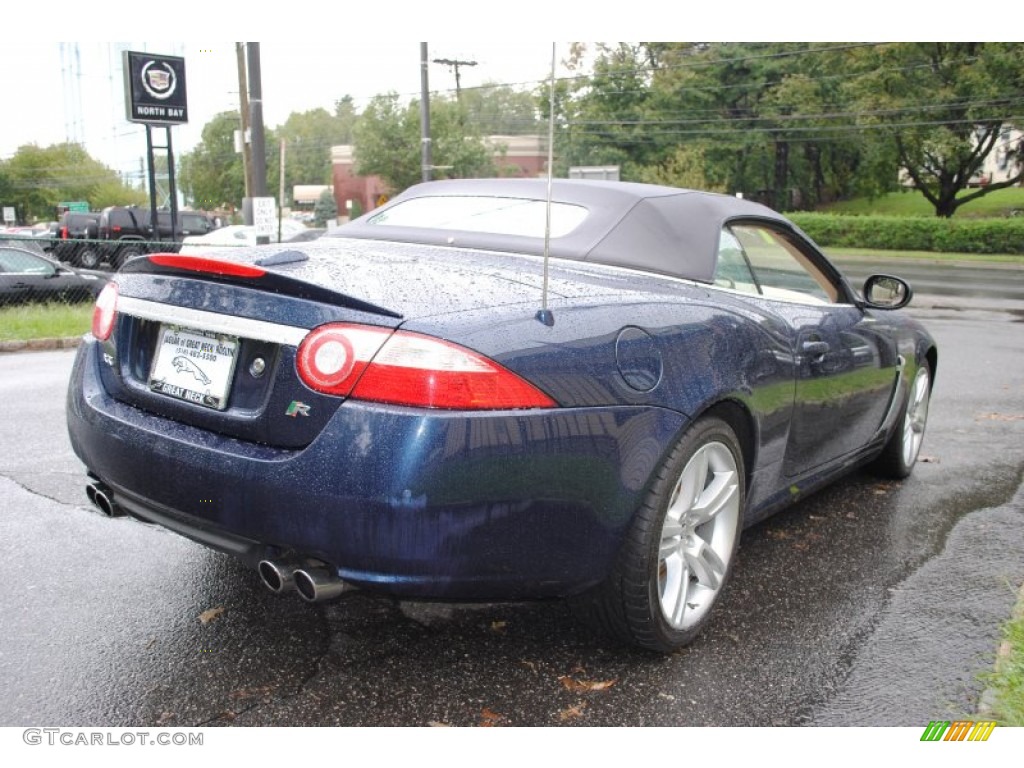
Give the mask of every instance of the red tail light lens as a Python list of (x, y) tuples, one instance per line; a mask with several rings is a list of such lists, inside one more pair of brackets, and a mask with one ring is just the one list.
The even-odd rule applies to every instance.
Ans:
[(109, 339), (112, 333), (115, 321), (118, 295), (118, 289), (116, 284), (111, 282), (104, 287), (97, 298), (93, 312), (91, 328), (92, 335), (101, 342)]
[(339, 323), (322, 326), (310, 332), (299, 346), (297, 360), (300, 377), (306, 385), (317, 391), (341, 396), (349, 395), (355, 383), (392, 332), (388, 329)]
[(258, 278), (267, 274), (264, 269), (240, 263), (220, 260), (211, 258), (186, 256), (171, 254), (155, 254), (148, 257), (151, 263), (162, 266), (203, 273), (238, 277), (249, 278)]
[(415, 333), (344, 324), (333, 324), (313, 330), (300, 345), (298, 359), (299, 375), (308, 386), (318, 391), (374, 402), (429, 408), (469, 410), (540, 408), (556, 407), (557, 403), (531, 384), (497, 363), (477, 353), (446, 341)]

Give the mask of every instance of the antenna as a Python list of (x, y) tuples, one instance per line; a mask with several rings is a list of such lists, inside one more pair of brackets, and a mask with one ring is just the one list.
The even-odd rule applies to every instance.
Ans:
[(553, 41), (549, 89), (549, 115), (548, 138), (546, 213), (543, 255), (543, 271), (542, 306), (536, 316), (539, 321), (549, 327), (554, 325), (554, 317), (547, 304), (549, 277), (550, 235), (551, 226), (553, 158), (554, 120), (554, 94), (556, 59), (556, 45)]

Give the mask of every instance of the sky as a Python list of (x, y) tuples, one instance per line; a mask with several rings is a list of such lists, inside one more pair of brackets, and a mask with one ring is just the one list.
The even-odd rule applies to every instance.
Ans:
[[(82, 14), (80, 0), (47, 0), (44, 23), (21, 3), (4, 12), (4, 40), (0, 48), (0, 160), (10, 158), (24, 144), (47, 146), (69, 140), (82, 142), (91, 156), (129, 177), (140, 175), (146, 144), (143, 126), (126, 122), (121, 61), (122, 49), (185, 57), (189, 123), (171, 130), (176, 158), (198, 144), (203, 127), (219, 112), (239, 108), (235, 43), (196, 40), (196, 32), (260, 39), (265, 124), (272, 128), (284, 123), (290, 114), (320, 107), (330, 110), (341, 96), (352, 95), (360, 108), (375, 94), (393, 91), (413, 99), (420, 92), (420, 44), (417, 37), (459, 38), (473, 42), (428, 42), (428, 57), (476, 61), (476, 66), (460, 68), (463, 88), (493, 82), (531, 87), (550, 76), (552, 42), (530, 40), (541, 36), (598, 41), (613, 36), (640, 40), (662, 35), (693, 40), (955, 39), (978, 32), (962, 26), (943, 30), (911, 9), (897, 10), (889, 0), (865, 0), (824, 15), (818, 0), (731, 0), (727, 7), (699, 2), (645, 7), (644, 13), (629, 13), (630, 6), (543, 0), (519, 0), (514, 4), (481, 3), (477, 0), (438, 0), (432, 4), (392, 0), (388, 3), (344, 5), (326, 0), (305, 0), (300, 4), (214, 3), (188, 0), (138, 6), (135, 12), (100, 14)], [(454, 91), (455, 79), (449, 67), (432, 63), (428, 71), (431, 91)], [(109, 42), (91, 39), (100, 33), (139, 38), (152, 28), (178, 42)], [(559, 61), (568, 54), (569, 42), (558, 42), (554, 50)], [(58, 40), (40, 39), (48, 33)]]
[[(236, 48), (234, 42), (20, 42), (8, 39), (0, 49), (0, 72), (31, 72), (31, 78), (5, 77), (0, 100), (5, 115), (0, 121), (0, 159), (8, 159), (24, 144), (46, 146), (68, 140), (82, 141), (90, 155), (119, 172), (138, 173), (146, 148), (144, 126), (126, 121), (121, 52), (127, 50), (182, 56), (185, 60), (189, 123), (172, 129), (172, 142), (176, 158), (200, 142), (202, 129), (218, 112), (239, 108)], [(404, 42), (315, 40), (308, 42), (260, 42), (264, 122), (269, 128), (283, 124), (291, 113), (322, 107), (332, 112), (336, 100), (351, 94), (360, 108), (374, 95), (391, 91), (412, 99), (420, 94), (420, 42)], [(459, 67), (462, 88), (493, 82), (531, 87), (550, 76), (552, 42), (517, 42), (513, 44), (490, 41), (486, 43), (428, 42), (428, 58), (478, 62), (473, 66)], [(427, 72), (431, 91), (450, 91), (456, 87), (451, 67), (431, 63)], [(568, 43), (554, 44), (558, 59), (568, 54)], [(162, 143), (163, 131), (153, 134)]]

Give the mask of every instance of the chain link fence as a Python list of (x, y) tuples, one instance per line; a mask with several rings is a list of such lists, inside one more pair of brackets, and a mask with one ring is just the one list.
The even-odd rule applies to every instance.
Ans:
[(17, 306), (48, 304), (79, 304), (93, 301), (106, 282), (107, 273), (99, 270), (87, 270), (75, 268), (54, 257), (54, 246), (62, 241), (52, 238), (48, 233), (41, 235), (19, 232), (0, 232), (0, 309)]

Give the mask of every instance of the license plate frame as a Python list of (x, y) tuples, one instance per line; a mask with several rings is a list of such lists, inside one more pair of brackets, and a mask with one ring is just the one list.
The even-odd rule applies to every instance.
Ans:
[(161, 324), (148, 383), (150, 390), (172, 398), (215, 410), (226, 410), (239, 354), (240, 341), (238, 337), (172, 324)]

